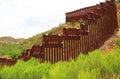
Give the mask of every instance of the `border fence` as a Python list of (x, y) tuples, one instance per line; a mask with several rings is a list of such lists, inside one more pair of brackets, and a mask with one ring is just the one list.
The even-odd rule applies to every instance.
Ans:
[(17, 58), (20, 59), (22, 58), (25, 61), (29, 60), (31, 56), (32, 57), (39, 58), (41, 62), (48, 62), (55, 63), (59, 61), (68, 61), (70, 58), (75, 59), (81, 53), (86, 54), (90, 51), (92, 51), (98, 48), (103, 45), (103, 44), (114, 32), (118, 27), (117, 20), (117, 15), (115, 1), (113, 0), (109, 1), (102, 2), (93, 6), (84, 8), (74, 11), (66, 13), (66, 22), (75, 22), (81, 19), (85, 20), (83, 21), (85, 22), (81, 23), (80, 28), (63, 28), (63, 34), (61, 35), (47, 35), (49, 34), (43, 35), (43, 41), (41, 46), (39, 45), (35, 45), (30, 49), (29, 49)]

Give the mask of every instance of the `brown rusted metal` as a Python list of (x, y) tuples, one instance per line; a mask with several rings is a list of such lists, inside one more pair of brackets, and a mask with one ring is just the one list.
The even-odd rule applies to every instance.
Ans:
[(32, 46), (32, 49), (30, 51), (30, 55), (37, 58), (40, 58), (41, 49), (40, 45), (36, 45)]
[(84, 23), (82, 23), (80, 29), (81, 27), (81, 34), (84, 35), (88, 35), (89, 32), (88, 25)]
[[(42, 45), (35, 45), (30, 49), (29, 49), (18, 56), (18, 59), (24, 59), (22, 60), (27, 61), (32, 57), (38, 58), (42, 61), (40, 62), (47, 62), (56, 63), (56, 62), (61, 60), (63, 61), (67, 61), (71, 58), (75, 60), (82, 51), (83, 54), (87, 54), (88, 52), (98, 48), (99, 47), (111, 36), (118, 27), (117, 20), (117, 15), (116, 8), (114, 0), (110, 0), (110, 1), (103, 2), (99, 4), (92, 6), (84, 8), (74, 11), (67, 13), (66, 14), (66, 22), (75, 22), (81, 19), (85, 21), (81, 24), (79, 29), (73, 28), (63, 28), (63, 35), (43, 35), (43, 41)], [(1, 66), (5, 65), (9, 65), (9, 66), (13, 65), (17, 62), (17, 58), (16, 60), (1, 58), (0, 59), (0, 64)]]
[(62, 37), (58, 35), (43, 35), (43, 43), (46, 44), (58, 44), (62, 42)]
[(10, 59), (4, 58), (0, 58), (0, 67), (2, 67), (6, 65), (7, 66), (12, 66), (18, 61), (15, 59)]
[(79, 36), (81, 34), (81, 30), (80, 29), (72, 28), (63, 28), (63, 35), (66, 36)]

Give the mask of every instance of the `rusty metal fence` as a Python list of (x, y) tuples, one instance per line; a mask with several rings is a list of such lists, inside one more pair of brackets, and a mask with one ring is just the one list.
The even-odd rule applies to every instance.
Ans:
[(80, 53), (86, 54), (91, 51), (100, 47), (105, 41), (106, 40), (113, 34), (114, 34), (114, 31), (118, 28), (117, 19), (116, 5), (115, 4), (113, 1), (105, 1), (107, 2), (103, 2), (94, 6), (88, 7), (78, 10), (72, 12), (66, 13), (66, 22), (75, 22), (81, 19), (85, 20), (84, 21), (80, 26), (80, 28), (79, 29), (75, 28), (63, 28), (63, 35), (43, 35), (43, 41), (41, 46), (37, 45), (35, 45), (30, 49), (28, 50), (20, 56), (17, 58), (20, 59), (22, 58), (25, 62), (26, 61), (30, 59), (30, 57), (34, 57), (39, 58), (41, 62), (48, 62), (55, 63), (59, 61), (68, 61), (70, 58), (75, 59), (77, 58)]
[(63, 28), (63, 35), (43, 35), (43, 42), (42, 46), (43, 48), (41, 53), (45, 54), (42, 56), (43, 60), (49, 62), (54, 63), (61, 60), (64, 61), (68, 61), (70, 58), (75, 59), (80, 53), (87, 54), (88, 52), (98, 48), (112, 35), (117, 28), (118, 27), (117, 22), (116, 7), (114, 2), (110, 1), (105, 1), (107, 2), (103, 2), (94, 6), (89, 7), (82, 9), (67, 13), (66, 14), (66, 22), (74, 22), (79, 20), (82, 19), (84, 20), (84, 23), (82, 23), (79, 29), (73, 28)]

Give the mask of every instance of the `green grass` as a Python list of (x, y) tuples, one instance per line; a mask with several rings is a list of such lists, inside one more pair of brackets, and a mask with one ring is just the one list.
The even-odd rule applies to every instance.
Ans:
[(84, 55), (80, 54), (76, 61), (72, 60), (71, 60), (68, 62), (61, 62), (61, 61), (57, 63), (52, 65), (53, 64), (47, 63), (39, 63), (39, 60), (33, 58), (27, 62), (22, 62), (24, 61), (20, 60), (14, 66), (8, 67), (7, 66), (1, 69), (0, 71), (0, 75), (1, 79), (117, 79), (120, 75), (120, 49), (116, 49), (116, 50), (109, 52), (103, 52), (106, 54), (104, 54), (98, 50), (91, 52), (87, 55)]
[(22, 53), (22, 52), (26, 50), (26, 47), (23, 47), (17, 44), (12, 44), (6, 43), (2, 44), (1, 42), (0, 53), (0, 57), (12, 58), (13, 59), (18, 58), (16, 57)]

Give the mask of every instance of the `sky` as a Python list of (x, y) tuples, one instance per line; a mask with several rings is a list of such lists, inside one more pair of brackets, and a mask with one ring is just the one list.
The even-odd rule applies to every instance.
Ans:
[(84, 7), (91, 6), (97, 4), (101, 2), (103, 2), (106, 0), (0, 0), (0, 37), (5, 36), (11, 36), (15, 38), (28, 38), (40, 33), (41, 33), (59, 25), (61, 23), (65, 23), (65, 13), (68, 12), (76, 10)]

